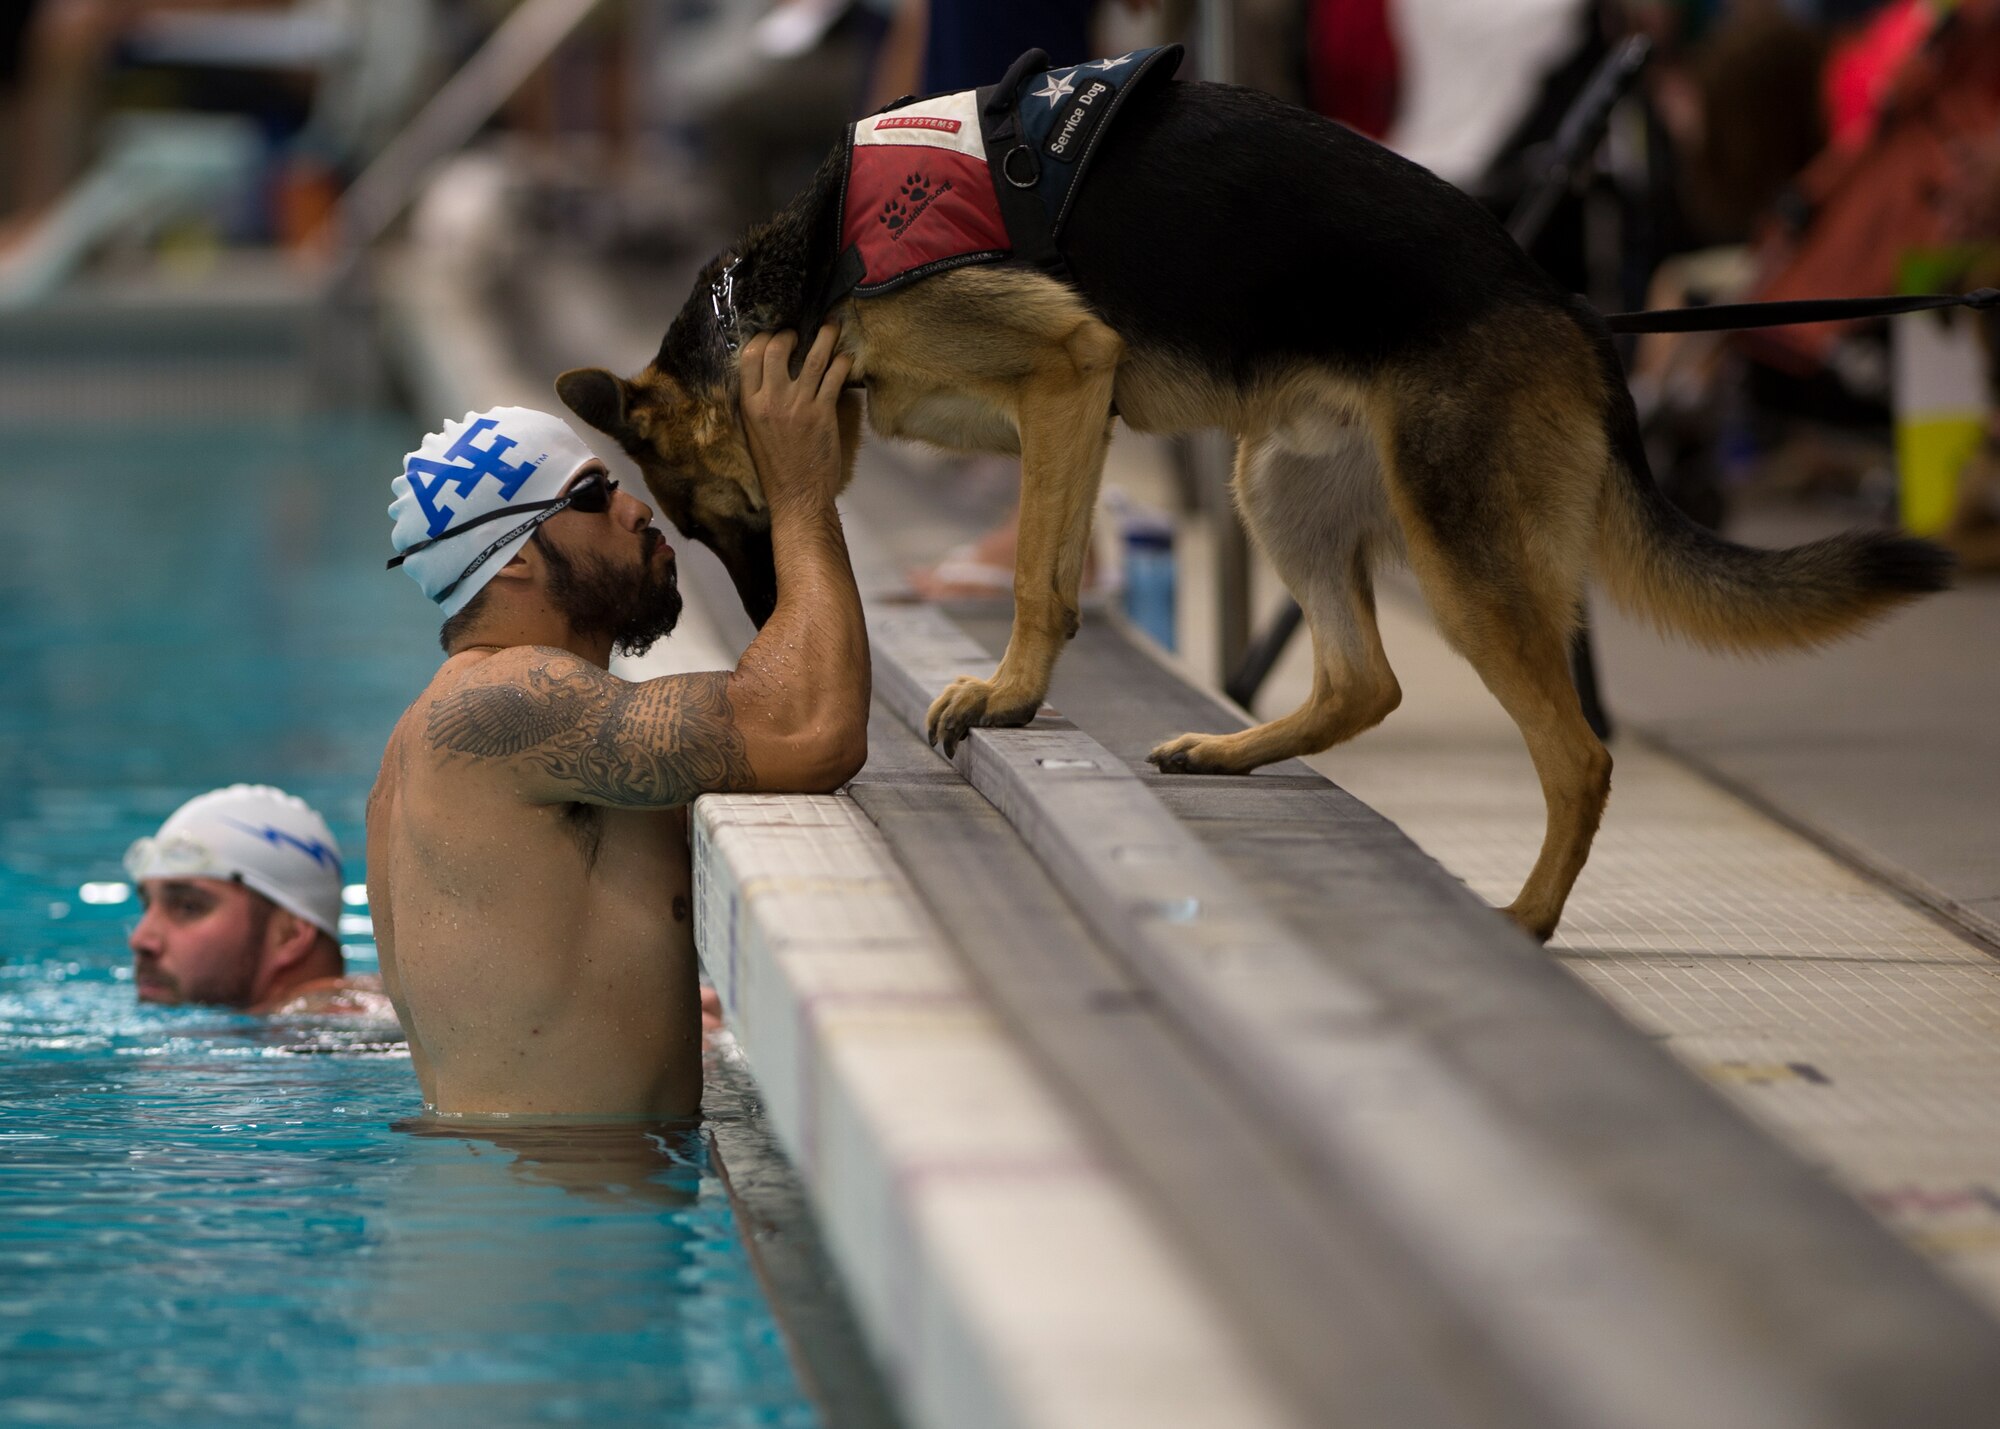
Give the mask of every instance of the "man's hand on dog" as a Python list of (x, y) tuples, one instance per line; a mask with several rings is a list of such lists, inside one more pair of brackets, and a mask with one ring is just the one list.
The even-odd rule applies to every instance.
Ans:
[(790, 373), (790, 360), (799, 339), (794, 332), (755, 335), (741, 349), (739, 364), (739, 397), (747, 443), (766, 501), (775, 508), (790, 502), (831, 504), (843, 475), (836, 409), (853, 358), (833, 351), (839, 330), (831, 324), (821, 327), (795, 378)]

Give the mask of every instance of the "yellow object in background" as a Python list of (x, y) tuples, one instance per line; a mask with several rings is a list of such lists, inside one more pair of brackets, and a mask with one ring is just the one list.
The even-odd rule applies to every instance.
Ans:
[[(1955, 509), (1960, 473), (1981, 443), (1990, 396), (1986, 356), (1974, 316), (1962, 308), (1904, 315), (1892, 320), (1892, 379), (1900, 523), (1914, 535), (1936, 534), (1948, 525)], [(1955, 291), (1974, 251), (1962, 248), (1911, 253), (1901, 265), (1899, 288), (1906, 293)]]
[(1948, 525), (1955, 510), (1960, 472), (1979, 446), (1984, 428), (1983, 414), (1933, 416), (1911, 421), (1899, 413), (1896, 431), (1896, 458), (1899, 474), (1899, 524), (1913, 535), (1935, 535)]

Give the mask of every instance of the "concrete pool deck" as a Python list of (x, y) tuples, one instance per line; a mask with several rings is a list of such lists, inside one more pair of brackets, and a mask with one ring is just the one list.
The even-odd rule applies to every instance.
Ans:
[[(1599, 839), (1550, 950), (1572, 972), (1844, 1186), (2000, 1313), (2000, 960), (1989, 937), (1996, 842), (2000, 844), (2000, 751), (1983, 703), (1956, 689), (1973, 677), (1962, 665), (1926, 682), (1906, 678), (1914, 664), (1977, 663), (1980, 639), (1991, 645), (2000, 590), (1973, 588), (1896, 617), (1857, 642), (1776, 668), (1666, 647), (1647, 629), (1611, 620), (1599, 625), (1600, 661), (1624, 736), (1614, 741), (1614, 794)], [(1380, 603), (1385, 642), (1406, 692), (1404, 706), (1382, 729), (1311, 763), (1388, 817), (1490, 902), (1505, 902), (1524, 875), (1541, 830), (1541, 795), (1516, 731), (1464, 662), (1446, 648), (1409, 585), (1392, 583)], [(1305, 688), (1295, 654), (1267, 694), (1273, 710)], [(1878, 677), (1885, 666), (1905, 669), (1904, 681)]]

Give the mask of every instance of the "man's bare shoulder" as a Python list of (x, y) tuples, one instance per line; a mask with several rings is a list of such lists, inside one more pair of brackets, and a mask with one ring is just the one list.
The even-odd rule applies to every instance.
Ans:
[(511, 786), (536, 802), (585, 802), (617, 806), (673, 807), (709, 790), (746, 787), (752, 777), (729, 697), (729, 675), (722, 671), (630, 683), (559, 647), (523, 646), (503, 649), (436, 680), (405, 718), (406, 737), (418, 743), (428, 764), (506, 775)]
[(440, 729), (466, 725), (470, 716), (485, 710), (490, 723), (497, 712), (493, 703), (508, 696), (489, 692), (525, 687), (531, 669), (557, 664), (584, 664), (569, 652), (535, 647), (514, 647), (470, 657), (448, 658), (398, 718), (385, 743), (383, 757), (368, 800), (367, 817), (372, 832), (377, 817), (395, 807), (405, 816), (412, 797), (420, 807), (429, 805), (439, 780), (464, 790), (468, 774), (475, 785), (494, 771), (471, 768), (447, 745), (440, 747)]
[(463, 755), (478, 759), (502, 759), (523, 753), (574, 730), (604, 708), (629, 683), (565, 650), (541, 646), (519, 646), (500, 649), (453, 672), (442, 671), (406, 717), (413, 735), (434, 755)]

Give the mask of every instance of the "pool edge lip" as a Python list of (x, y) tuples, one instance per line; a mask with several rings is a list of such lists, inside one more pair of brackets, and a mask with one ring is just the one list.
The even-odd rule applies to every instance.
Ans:
[(772, 1126), (799, 1167), (878, 1361), (911, 1424), (953, 1429), (1275, 1429), (1302, 1425), (1183, 1254), (987, 1007), (865, 812), (846, 796), (707, 795), (695, 804), (695, 922), (706, 968), (764, 1092)]
[(822, 1240), (806, 1188), (767, 1121), (759, 1088), (733, 1046), (710, 1051), (705, 1072), (711, 1086), (739, 1079), (736, 1098), (753, 1110), (745, 1117), (704, 1118), (703, 1129), (739, 1225), (746, 1254), (770, 1304), (801, 1386), (822, 1412), (825, 1429), (905, 1429), (887, 1385), (868, 1350), (839, 1269)]

